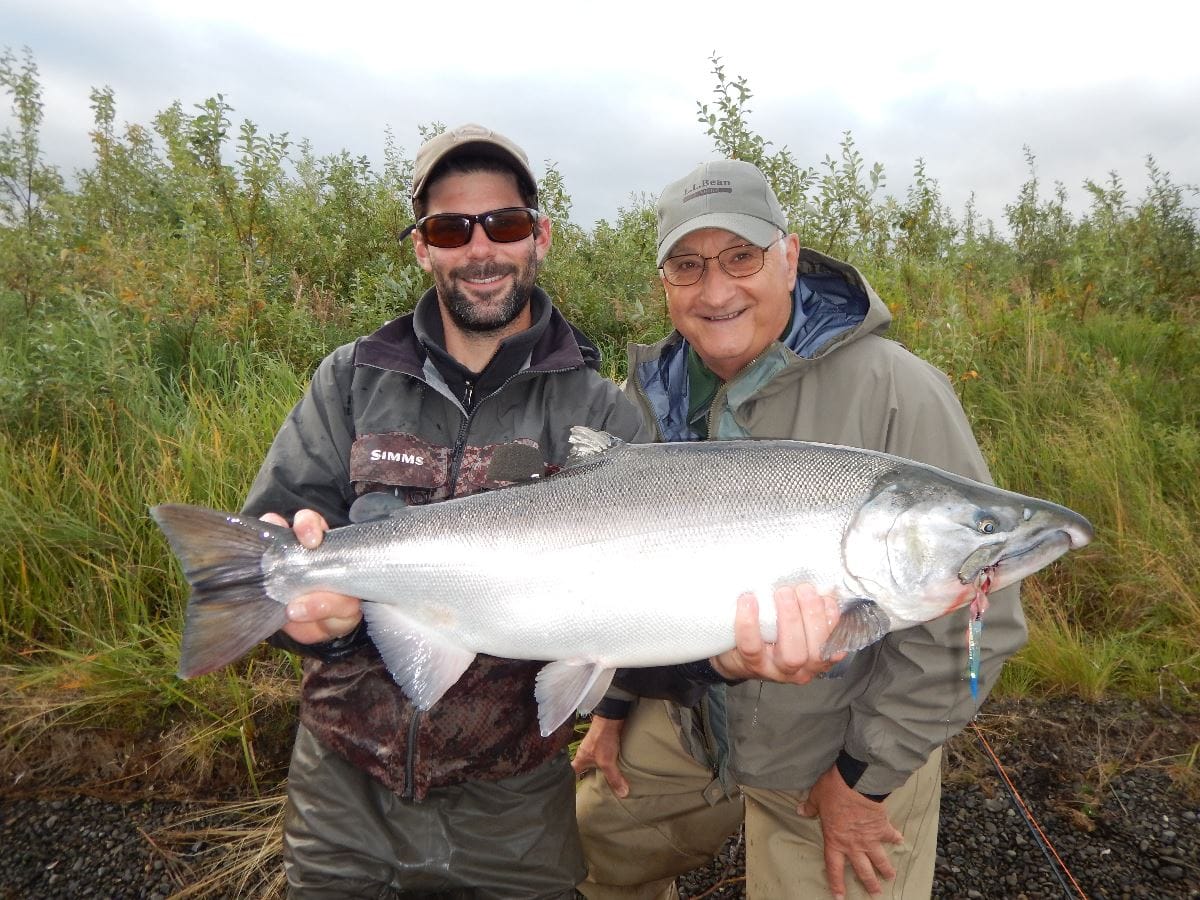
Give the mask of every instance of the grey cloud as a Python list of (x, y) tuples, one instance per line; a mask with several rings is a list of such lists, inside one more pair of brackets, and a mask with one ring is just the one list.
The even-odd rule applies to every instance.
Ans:
[[(235, 123), (248, 117), (264, 132), (287, 132), (293, 141), (309, 139), (318, 155), (344, 150), (382, 164), (386, 128), (409, 157), (416, 151), (419, 123), (481, 121), (513, 136), (526, 147), (539, 173), (547, 160), (557, 163), (574, 202), (573, 219), (586, 227), (603, 217), (611, 221), (632, 195), (651, 194), (713, 151), (696, 117), (696, 100), (710, 100), (706, 86), (688, 96), (645, 75), (614, 70), (600, 78), (571, 70), (518, 79), (480, 78), (425, 64), (409, 49), (403, 74), (373, 76), (355, 62), (283, 50), (233, 28), (167, 26), (149, 15), (82, 16), (27, 2), (7, 17), (4, 42), (10, 47), (32, 46), (49, 99), (42, 139), (48, 160), (67, 173), (89, 164), (87, 88), (108, 84), (115, 90), (119, 120), (145, 123), (177, 99), (187, 109), (220, 92), (234, 108)], [(1036, 155), (1045, 195), (1061, 180), (1079, 211), (1086, 207), (1085, 177), (1102, 181), (1116, 168), (1136, 199), (1144, 186), (1144, 159), (1152, 153), (1177, 183), (1200, 183), (1200, 137), (1193, 125), (1200, 87), (1194, 79), (1169, 91), (1130, 84), (1085, 91), (1046, 91), (1004, 102), (981, 102), (962, 86), (912, 98), (880, 118), (865, 121), (826, 97), (773, 97), (770, 85), (756, 85), (749, 124), (778, 147), (786, 145), (801, 165), (819, 166), (826, 155), (836, 156), (843, 132), (850, 130), (867, 163), (882, 162), (889, 178), (884, 192), (903, 197), (915, 160), (922, 156), (956, 217), (973, 190), (980, 213), (1002, 225), (1004, 205), (1014, 201), (1027, 173), (1021, 147), (1027, 144)], [(707, 86), (707, 63), (700, 62), (697, 82)]]

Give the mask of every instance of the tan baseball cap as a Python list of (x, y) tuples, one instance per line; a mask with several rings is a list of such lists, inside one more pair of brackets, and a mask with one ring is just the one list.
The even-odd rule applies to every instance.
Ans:
[(525, 183), (525, 187), (536, 193), (536, 180), (524, 151), (510, 139), (481, 125), (468, 123), (446, 131), (428, 140), (418, 149), (415, 159), (411, 198), (417, 198), (425, 188), (428, 177), (437, 164), (449, 156), (464, 152), (469, 152), (494, 157), (512, 166), (514, 171)]
[(773, 189), (763, 173), (754, 165), (745, 161), (722, 159), (701, 164), (687, 175), (667, 186), (660, 195), (657, 206), (658, 222), (657, 266), (661, 266), (677, 242), (692, 232), (707, 228), (726, 230), (760, 247), (765, 247), (775, 240), (779, 231), (788, 233), (788, 223)]

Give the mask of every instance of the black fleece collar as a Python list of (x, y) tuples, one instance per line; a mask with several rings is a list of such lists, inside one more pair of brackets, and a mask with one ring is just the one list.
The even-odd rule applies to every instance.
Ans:
[(532, 326), (502, 340), (494, 355), (481, 372), (474, 372), (463, 365), (445, 349), (445, 333), (438, 302), (426, 302), (430, 295), (423, 297), (414, 312), (414, 333), (448, 385), (466, 408), (471, 408), (478, 399), (495, 391), (507, 380), (523, 368), (549, 325), (551, 308), (548, 298), (541, 291), (533, 291), (529, 301), (532, 318)]
[[(602, 355), (593, 342), (564, 318), (543, 290), (535, 285), (531, 299), (534, 326), (506, 340), (483, 374), (489, 374), (494, 365), (504, 366), (508, 364), (510, 348), (518, 370), (527, 358), (531, 368), (538, 371), (568, 370), (583, 367), (599, 370)], [(433, 360), (445, 377), (440, 360), (433, 355), (438, 351), (462, 370), (467, 371), (446, 353), (436, 291), (431, 288), (419, 299), (414, 312), (388, 322), (372, 334), (359, 339), (356, 344), (354, 358), (355, 364), (402, 372), (420, 378), (427, 355)]]

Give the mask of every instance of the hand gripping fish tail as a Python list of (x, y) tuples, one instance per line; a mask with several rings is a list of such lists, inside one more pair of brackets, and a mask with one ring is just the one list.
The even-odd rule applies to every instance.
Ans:
[(299, 545), (290, 529), (272, 524), (199, 507), (166, 503), (150, 510), (181, 564), (192, 591), (187, 608), (178, 674), (185, 679), (207, 674), (239, 658), (286, 624), (285, 603), (268, 596), (262, 561), (266, 552), (279, 546)]
[(180, 674), (190, 678), (231, 662), (284, 625), (287, 601), (322, 589), (360, 598), (369, 636), (396, 682), (417, 707), (428, 710), (459, 678), (477, 654), (547, 662), (537, 680), (536, 697), (543, 734), (598, 701), (615, 669), (670, 665), (706, 659), (733, 648), (738, 597), (750, 592), (758, 598), (762, 638), (775, 641), (774, 589), (805, 582), (836, 602), (841, 613), (823, 654), (853, 653), (893, 632), (948, 615), (979, 618), (988, 591), (999, 591), (1093, 540), (1092, 525), (1070, 509), (890, 455), (847, 447), (781, 439), (627, 445), (601, 432), (575, 428), (572, 456), (560, 472), (545, 478), (442, 502), (400, 508), (385, 519), (331, 529), (317, 549), (303, 549), (289, 530), (225, 513), (167, 504), (153, 509), (193, 589), (186, 614)]

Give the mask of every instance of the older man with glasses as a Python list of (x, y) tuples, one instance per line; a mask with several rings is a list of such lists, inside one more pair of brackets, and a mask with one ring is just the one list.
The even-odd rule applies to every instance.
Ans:
[[(435, 283), (412, 312), (333, 352), (321, 362), (307, 391), (280, 429), (245, 502), (245, 512), (292, 526), (305, 546), (317, 546), (326, 528), (402, 513), (406, 507), (504, 486), (488, 468), (498, 449), (518, 443), (547, 466), (565, 463), (570, 426), (584, 424), (634, 440), (642, 427), (636, 410), (599, 371), (598, 349), (567, 322), (535, 280), (551, 243), (551, 221), (539, 212), (536, 183), (525, 153), (507, 137), (477, 125), (464, 125), (426, 141), (416, 155), (412, 196), (416, 222), (411, 228), (416, 257)], [(320, 592), (289, 603), (289, 624), (272, 641), (305, 656), (299, 727), (289, 771), (284, 857), (290, 896), (301, 898), (416, 896), (491, 898), (571, 898), (584, 869), (574, 817), (574, 780), (565, 751), (574, 727), (569, 721), (547, 738), (540, 735), (533, 689), (540, 663), (478, 656), (440, 701), (425, 712), (414, 707), (390, 675), (366, 633), (356, 598)]]
[[(940, 792), (940, 746), (971, 719), (987, 690), (974, 699), (966, 681), (966, 610), (888, 636), (841, 663), (844, 673), (797, 687), (760, 674), (750, 681), (719, 664), (618, 672), (615, 689), (602, 701), (573, 763), (584, 778), (576, 803), (590, 876), (579, 888), (591, 900), (677, 898), (674, 877), (704, 864), (745, 821), (746, 895), (754, 900), (878, 895), (927, 899), (932, 889)], [(664, 189), (658, 203), (658, 261), (674, 332), (655, 346), (631, 346), (627, 388), (660, 441), (754, 438), (802, 439), (885, 451), (987, 481), (987, 469), (955, 392), (943, 374), (882, 335), (892, 316), (856, 268), (800, 246), (764, 174), (748, 162), (722, 160), (704, 164)], [(1002, 664), (1027, 638), (1016, 585), (993, 595), (982, 639), (982, 684), (994, 684)]]

